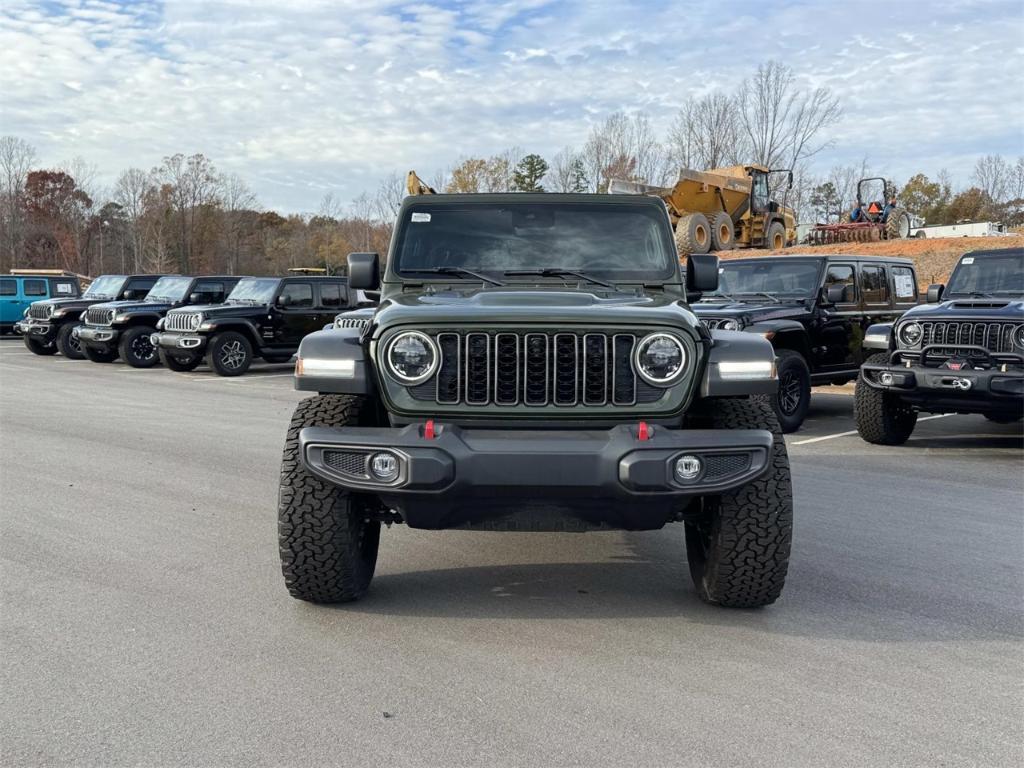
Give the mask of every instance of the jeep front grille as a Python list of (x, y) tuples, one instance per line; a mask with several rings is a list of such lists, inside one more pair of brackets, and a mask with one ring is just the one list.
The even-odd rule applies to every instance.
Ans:
[(183, 312), (170, 312), (165, 316), (164, 329), (168, 331), (187, 332), (195, 331), (201, 322), (201, 316), (199, 313)]
[(473, 332), (453, 331), (433, 334), (441, 356), (438, 372), (431, 381), (409, 390), (417, 400), (432, 400), (441, 405), (496, 406), (627, 406), (658, 401), (665, 391), (651, 386), (634, 376), (631, 357), (638, 338), (635, 334), (576, 331), (554, 332), (510, 330)]
[(350, 328), (363, 329), (369, 324), (370, 319), (366, 317), (354, 317), (338, 316), (334, 321), (333, 326), (335, 329)]
[(727, 318), (701, 318), (701, 321), (708, 330), (713, 330), (719, 328), (725, 321), (726, 323)]
[(53, 309), (53, 305), (34, 303), (30, 307), (29, 316), (34, 319), (39, 319), (43, 320), (47, 319), (51, 316)]
[(115, 310), (95, 307), (91, 307), (86, 311), (85, 322), (90, 325), (108, 326), (112, 324), (115, 314)]
[[(1016, 324), (1011, 322), (976, 322), (954, 321), (946, 322), (930, 321), (921, 323), (922, 329), (922, 346), (950, 344), (951, 345), (971, 345), (983, 347), (992, 353), (1007, 353), (1014, 352), (1012, 338), (1013, 330)], [(937, 355), (951, 355), (955, 353), (954, 349), (932, 350)]]

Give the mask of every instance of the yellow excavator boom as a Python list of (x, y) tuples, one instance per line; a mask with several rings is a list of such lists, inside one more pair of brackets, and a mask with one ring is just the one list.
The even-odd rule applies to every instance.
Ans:
[(435, 190), (420, 179), (414, 170), (410, 170), (407, 175), (407, 181), (406, 185), (408, 194), (414, 196), (432, 194), (437, 194)]

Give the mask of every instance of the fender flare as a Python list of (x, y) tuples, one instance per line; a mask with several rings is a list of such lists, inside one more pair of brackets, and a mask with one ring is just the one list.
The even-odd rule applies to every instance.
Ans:
[(809, 360), (810, 348), (807, 331), (804, 325), (797, 321), (788, 319), (778, 319), (754, 323), (743, 330), (751, 333), (755, 333), (766, 337), (772, 344), (773, 348), (792, 349), (798, 352)]
[(254, 352), (258, 354), (260, 349), (265, 346), (259, 330), (254, 323), (245, 318), (213, 318), (203, 321), (201, 326), (208, 326), (208, 330), (202, 331), (209, 340), (219, 332), (228, 331), (238, 331), (243, 333), (248, 337), (254, 348)]
[[(716, 331), (712, 332), (713, 344), (708, 354), (700, 390), (700, 397), (735, 397), (751, 395), (772, 395), (777, 392), (778, 380), (775, 368), (775, 351), (771, 344), (762, 336), (744, 331)], [(757, 363), (766, 363), (771, 374), (753, 378), (732, 378), (722, 373), (721, 366), (722, 362)]]
[(893, 349), (893, 323), (882, 323), (869, 326), (865, 332), (863, 343), (864, 350), (888, 351)]
[(303, 338), (298, 350), (295, 374), (295, 390), (357, 395), (371, 395), (374, 391), (372, 371), (362, 340), (363, 329), (358, 328), (332, 328), (312, 333)]

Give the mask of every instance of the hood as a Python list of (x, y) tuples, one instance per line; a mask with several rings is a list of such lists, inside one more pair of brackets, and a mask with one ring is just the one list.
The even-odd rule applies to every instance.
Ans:
[(267, 305), (261, 304), (257, 305), (234, 303), (225, 303), (221, 304), (189, 305), (174, 307), (171, 311), (188, 313), (199, 312), (208, 317), (227, 317), (231, 316), (248, 317), (258, 316), (266, 313)]
[(456, 323), (477, 324), (512, 323), (554, 325), (573, 323), (602, 325), (680, 323), (694, 327), (696, 319), (680, 297), (662, 293), (643, 293), (627, 291), (594, 291), (558, 288), (546, 289), (533, 286), (461, 289), (393, 294), (385, 299), (375, 315), (378, 325)]
[(940, 321), (946, 318), (989, 320), (1003, 320), (1024, 321), (1024, 299), (1018, 298), (1003, 299), (969, 298), (958, 298), (943, 301), (939, 303), (918, 305), (905, 312), (901, 319), (913, 318), (917, 320), (931, 320)]
[(119, 313), (136, 312), (163, 312), (175, 305), (167, 302), (150, 302), (135, 300), (117, 300), (115, 301), (106, 301), (92, 306), (101, 307), (105, 309), (112, 309)]
[(810, 311), (804, 301), (785, 300), (781, 303), (755, 302), (736, 301), (723, 299), (722, 301), (699, 302), (690, 306), (699, 318), (743, 318), (750, 322), (755, 322), (782, 319), (801, 318), (810, 315)]
[(52, 306), (56, 309), (85, 309), (98, 303), (101, 300), (79, 297), (70, 297), (66, 298), (57, 298), (43, 299), (33, 302), (33, 304), (46, 305)]

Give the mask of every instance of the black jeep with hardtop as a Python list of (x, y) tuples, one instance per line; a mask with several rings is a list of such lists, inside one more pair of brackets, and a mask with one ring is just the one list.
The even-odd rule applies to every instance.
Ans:
[(357, 298), (355, 291), (350, 291), (346, 277), (295, 276), (291, 277), (255, 277), (240, 280), (222, 304), (193, 306), (170, 310), (151, 338), (166, 366), (177, 371), (191, 371), (205, 359), (210, 368), (222, 376), (237, 376), (245, 373), (257, 357), (271, 363), (287, 362), (295, 353), (304, 337), (332, 322), (338, 312), (353, 305)]
[(191, 276), (169, 275), (160, 278), (142, 300), (121, 300), (92, 305), (83, 315), (83, 322), (77, 334), (83, 353), (93, 362), (110, 363), (119, 357), (134, 368), (150, 368), (159, 362), (157, 349), (150, 340), (160, 320), (173, 308), (196, 304), (216, 304), (222, 302), (241, 278), (234, 276)]
[(286, 436), (279, 495), (279, 540), (284, 580), (294, 598), (325, 603), (355, 600), (367, 590), (376, 564), (381, 524), (404, 523), (414, 528), (531, 531), (648, 530), (683, 521), (691, 575), (702, 599), (727, 606), (755, 607), (773, 602), (782, 591), (790, 555), (792, 495), (786, 446), (768, 398), (777, 388), (773, 348), (760, 335), (707, 330), (690, 310), (686, 297), (718, 286), (717, 257), (691, 256), (684, 282), (665, 205), (659, 198), (626, 195), (495, 194), (413, 196), (403, 202), (382, 281), (378, 254), (353, 254), (348, 258), (351, 287), (381, 290), (381, 304), (369, 321), (315, 333), (303, 340), (296, 364), (296, 388), (319, 393), (299, 403)]
[(83, 311), (96, 304), (116, 300), (139, 300), (145, 296), (161, 276), (157, 275), (103, 275), (94, 279), (82, 295), (74, 298), (54, 298), (35, 302), (29, 307), (23, 320), (16, 324), (16, 330), (23, 335), (25, 346), (37, 355), (52, 355), (58, 352), (70, 359), (85, 359), (78, 337)]
[(961, 257), (946, 286), (933, 284), (928, 290), (928, 303), (908, 311), (894, 324), (877, 324), (868, 329), (865, 345), (872, 354), (863, 365), (856, 387), (855, 408), (857, 431), (866, 442), (894, 446), (906, 442), (915, 428), (918, 412), (980, 414), (995, 422), (1007, 423), (1019, 420), (1024, 412), (1024, 248), (974, 251)]
[(917, 281), (913, 263), (909, 259), (845, 255), (786, 255), (724, 260), (719, 265), (720, 282), (717, 291), (706, 294), (692, 306), (698, 317), (711, 329), (739, 330), (763, 336), (771, 342), (777, 353), (779, 388), (772, 401), (782, 429), (787, 433), (798, 430), (807, 415), (812, 386), (841, 385), (856, 379), (863, 357), (863, 338), (868, 325), (890, 321), (918, 303)]

